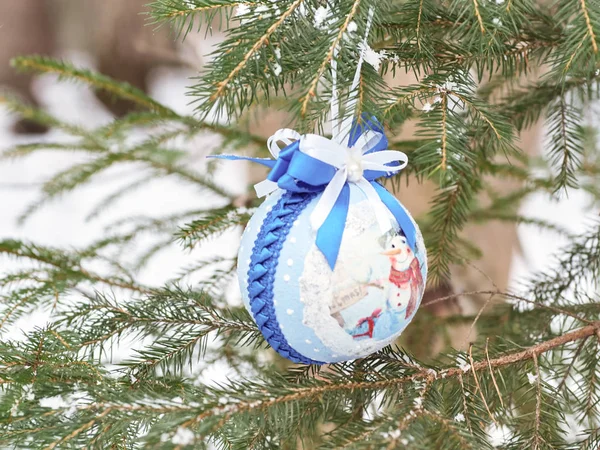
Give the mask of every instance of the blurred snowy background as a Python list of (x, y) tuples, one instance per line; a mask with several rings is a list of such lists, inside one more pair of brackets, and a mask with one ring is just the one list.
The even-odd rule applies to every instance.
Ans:
[[(0, 161), (0, 200), (3, 204), (0, 219), (0, 239), (15, 238), (63, 248), (84, 246), (112, 231), (106, 228), (118, 219), (143, 214), (159, 216), (180, 210), (194, 204), (205, 207), (212, 199), (185, 185), (166, 179), (158, 180), (124, 197), (98, 217), (89, 221), (88, 216), (103, 198), (138, 177), (135, 167), (114, 167), (87, 185), (39, 209), (23, 222), (18, 219), (40, 196), (40, 183), (61, 169), (86, 158), (83, 154), (49, 151), (25, 159)], [(175, 50), (176, 60), (185, 64), (174, 64), (162, 55), (156, 56), (156, 63), (145, 74), (146, 89), (151, 96), (179, 113), (190, 114), (193, 110), (185, 93), (189, 78), (198, 74), (193, 65), (200, 65), (218, 37), (200, 35), (197, 40), (188, 38), (186, 45)], [(87, 87), (58, 81), (55, 76), (41, 76), (32, 80), (29, 92), (37, 102), (58, 118), (90, 128), (108, 123), (114, 118), (113, 114)], [(176, 243), (158, 254), (140, 273), (140, 281), (152, 286), (159, 286), (196, 258), (215, 255), (230, 256), (236, 254), (240, 232), (231, 232), (209, 242), (189, 253)], [(518, 230), (519, 250), (514, 252), (511, 267), (511, 284), (517, 283), (534, 272), (545, 267), (564, 241), (560, 235), (551, 231), (543, 231), (531, 226), (520, 226)], [(551, 200), (542, 194), (530, 196), (521, 206), (527, 216), (547, 220), (576, 234), (586, 228), (591, 200), (582, 192), (573, 192), (559, 201)], [(98, 55), (76, 42), (76, 37), (87, 34), (80, 24), (69, 31), (62, 31), (62, 43), (53, 53), (79, 66), (102, 69), (105, 64), (99, 63)], [(14, 128), (18, 118), (0, 107), (0, 150), (8, 149), (15, 145), (35, 141), (69, 139), (57, 131), (34, 135), (16, 133)], [(216, 173), (216, 181), (235, 193), (244, 194), (251, 180), (245, 165), (225, 163), (227, 171), (221, 170)], [(186, 144), (198, 171), (204, 168), (204, 156), (220, 142), (217, 136), (204, 135)], [(45, 324), (49, 311), (45, 308), (19, 320), (2, 337), (19, 339), (26, 331)], [(4, 258), (0, 260), (0, 272), (8, 270), (12, 262)], [(235, 281), (231, 287), (231, 302), (239, 301)], [(16, 4), (11, 0), (0, 0), (0, 13), (9, 4)], [(125, 345), (115, 355), (117, 360), (128, 352)], [(224, 377), (227, 371), (224, 366), (220, 376), (210, 375), (216, 379)], [(105, 2), (105, 8), (115, 7), (116, 2)], [(0, 14), (0, 28), (7, 17)], [(134, 26), (140, 26), (140, 22), (133, 19)], [(538, 141), (539, 147), (543, 153), (543, 144)], [(56, 0), (62, 5), (70, 2)], [(64, 18), (57, 23), (66, 23)]]

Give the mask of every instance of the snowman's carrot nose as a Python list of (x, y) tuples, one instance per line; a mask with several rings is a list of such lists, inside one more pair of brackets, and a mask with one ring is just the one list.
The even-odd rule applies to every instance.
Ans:
[(403, 251), (399, 248), (392, 248), (392, 249), (381, 252), (382, 255), (391, 256), (400, 254)]

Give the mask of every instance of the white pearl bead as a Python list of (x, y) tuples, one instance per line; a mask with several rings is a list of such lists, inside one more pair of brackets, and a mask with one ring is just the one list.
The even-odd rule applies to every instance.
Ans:
[(354, 163), (354, 164), (349, 165), (347, 169), (348, 171), (348, 180), (352, 182), (357, 182), (361, 179), (363, 174), (362, 167), (358, 164)]

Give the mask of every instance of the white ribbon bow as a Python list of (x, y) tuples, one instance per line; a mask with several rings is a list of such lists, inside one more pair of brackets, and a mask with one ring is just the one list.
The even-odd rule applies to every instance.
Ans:
[[(340, 124), (336, 81), (337, 75), (337, 48), (331, 61), (332, 71), (332, 102), (331, 106), (332, 124), (332, 140), (316, 134), (301, 135), (294, 130), (285, 128), (277, 131), (268, 139), (267, 145), (272, 156), (277, 159), (281, 150), (279, 142), (285, 143), (284, 147), (299, 139), (299, 151), (338, 169), (324, 191), (310, 217), (311, 227), (316, 231), (322, 226), (336, 202), (344, 186), (347, 182), (355, 185), (361, 189), (373, 207), (382, 233), (389, 231), (393, 226), (390, 218), (391, 214), (372, 185), (363, 175), (364, 170), (384, 171), (389, 175), (397, 172), (406, 167), (408, 160), (406, 155), (400, 151), (387, 150), (368, 153), (383, 137), (382, 133), (372, 130), (363, 132), (352, 147), (348, 147), (347, 143), (354, 118), (357, 99), (356, 89), (360, 80), (360, 74), (374, 11), (372, 6), (369, 10), (365, 34), (361, 53), (351, 88), (349, 98), (345, 110), (351, 112)], [(255, 185), (257, 196), (262, 197), (278, 189), (277, 183), (269, 180), (265, 180)], [(400, 162), (400, 165), (392, 167), (385, 165), (394, 162)]]

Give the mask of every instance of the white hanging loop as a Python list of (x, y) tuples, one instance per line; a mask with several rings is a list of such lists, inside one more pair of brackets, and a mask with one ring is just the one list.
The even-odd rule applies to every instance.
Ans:
[(363, 38), (359, 58), (353, 80), (350, 88), (348, 100), (346, 106), (345, 116), (341, 124), (339, 132), (339, 139), (348, 139), (353, 123), (358, 96), (357, 89), (360, 81), (361, 71), (366, 49), (368, 45), (368, 37), (369, 35), (374, 13), (374, 8), (370, 6), (368, 13), (365, 34)]
[[(348, 147), (349, 136), (355, 117), (358, 97), (357, 88), (359, 84), (368, 38), (374, 15), (374, 7), (369, 7), (365, 33), (362, 41), (360, 55), (349, 93), (343, 120), (340, 123), (339, 100), (337, 85), (337, 59), (339, 48), (334, 49), (331, 64), (332, 87), (331, 102), (331, 115), (332, 139), (313, 134), (302, 135), (290, 129), (280, 129), (268, 139), (269, 150), (275, 159), (281, 151), (278, 141), (288, 145), (299, 139), (299, 151), (336, 168), (336, 173), (327, 185), (310, 217), (311, 227), (316, 231), (321, 227), (329, 215), (346, 183), (352, 183), (363, 191), (368, 200), (372, 205), (382, 232), (388, 232), (392, 227), (391, 214), (372, 185), (364, 176), (365, 169), (393, 174), (406, 167), (408, 160), (405, 154), (398, 151), (387, 150), (368, 153), (383, 139), (383, 133), (373, 130), (365, 130), (358, 138), (352, 148)], [(255, 185), (258, 196), (263, 196), (277, 189), (277, 184), (268, 180)], [(392, 162), (401, 163), (396, 166), (388, 166)]]
[(339, 103), (337, 87), (337, 56), (339, 52), (337, 45), (334, 50), (333, 55), (331, 62), (332, 84), (331, 106), (330, 107), (332, 135), (333, 140), (337, 141), (340, 133), (339, 110)]

